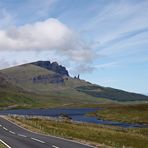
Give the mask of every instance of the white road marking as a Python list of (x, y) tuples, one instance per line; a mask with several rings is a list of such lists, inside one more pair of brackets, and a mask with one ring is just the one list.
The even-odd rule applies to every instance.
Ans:
[(5, 130), (9, 130), (5, 127), (1, 127)]
[(28, 137), (27, 136), (22, 134), (18, 134), (18, 136), (24, 137)]
[(60, 148), (54, 145), (51, 146), (54, 148)]
[[(91, 146), (92, 145), (82, 143), (74, 140), (66, 139), (64, 138), (51, 135), (48, 135), (48, 137), (50, 137), (63, 140), (66, 141), (79, 144), (83, 145), (88, 146), (91, 148), (95, 148), (97, 147)], [(47, 136), (46, 134), (42, 134), (40, 133), (34, 132), (19, 125), (1, 116), (0, 117), (2, 117), (3, 118), (12, 124), (15, 125), (20, 128), (26, 130), (24, 131), (28, 131), (32, 133), (36, 133), (35, 134)]]
[(1, 128), (3, 126), (1, 125), (0, 125)]
[(45, 142), (38, 139), (34, 138), (31, 137), (32, 140), (42, 143), (46, 143)]
[(6, 147), (11, 148), (10, 146), (0, 139), (0, 142), (4, 144)]
[(12, 134), (16, 134), (16, 133), (12, 131), (8, 131)]

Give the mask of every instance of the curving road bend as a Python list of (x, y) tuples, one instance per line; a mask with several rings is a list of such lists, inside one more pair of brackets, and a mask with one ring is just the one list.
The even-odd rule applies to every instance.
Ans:
[(0, 139), (4, 142), (10, 147), (8, 148), (92, 148), (91, 146), (85, 145), (72, 141), (56, 137), (43, 135), (39, 134), (26, 130), (25, 129), (20, 127), (5, 119), (1, 117), (0, 118)]

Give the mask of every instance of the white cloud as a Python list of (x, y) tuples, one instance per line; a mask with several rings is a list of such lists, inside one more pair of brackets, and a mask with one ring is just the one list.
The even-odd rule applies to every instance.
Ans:
[(90, 61), (92, 60), (94, 56), (90, 48), (85, 45), (85, 44), (79, 37), (76, 33), (67, 27), (67, 26), (56, 19), (52, 18), (51, 18), (44, 21), (37, 22), (32, 24), (28, 24), (23, 26), (18, 27), (14, 27), (10, 29), (4, 30), (0, 30), (0, 51), (29, 51), (35, 50), (36, 51), (43, 51), (47, 50), (48, 51), (52, 51), (59, 55), (60, 55), (75, 62), (85, 62)]
[(109, 62), (111, 63), (99, 64), (94, 66), (94, 68), (99, 68), (103, 69), (108, 68), (113, 68), (118, 66), (118, 63), (116, 62)]
[[(90, 23), (85, 24), (83, 28), (84, 29), (87, 31), (92, 32), (94, 32), (95, 35), (96, 33), (95, 40), (100, 42), (101, 43), (97, 46), (99, 50), (101, 50), (103, 49), (100, 47), (105, 46), (107, 46), (103, 50), (108, 54), (106, 51), (106, 48), (109, 48), (107, 50), (110, 50), (114, 51), (115, 49), (110, 49), (112, 45), (112, 44), (107, 45), (109, 44), (107, 43), (116, 38), (117, 38), (123, 34), (126, 33), (142, 29), (143, 28), (147, 28), (148, 24), (148, 18), (147, 20), (148, 14), (148, 1), (136, 1), (122, 0), (117, 2), (111, 1), (109, 2), (104, 4), (101, 9), (97, 9), (97, 13), (88, 21)], [(119, 50), (120, 46), (119, 45), (116, 49), (117, 50)], [(128, 42), (128, 44), (131, 44), (131, 42)], [(95, 6), (98, 7), (100, 6)], [(132, 42), (135, 43), (137, 42)]]

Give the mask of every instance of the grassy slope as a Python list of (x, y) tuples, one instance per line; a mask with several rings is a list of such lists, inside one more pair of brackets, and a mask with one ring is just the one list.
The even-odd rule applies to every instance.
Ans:
[(7, 148), (4, 144), (0, 142), (0, 148)]
[(18, 123), (22, 126), (23, 124), (23, 126), (32, 130), (44, 133), (72, 139), (77, 139), (85, 141), (94, 143), (98, 143), (98, 148), (99, 146), (100, 148), (99, 144), (103, 144), (112, 146), (115, 148), (119, 148), (123, 147), (123, 145), (126, 147), (140, 148), (144, 148), (148, 147), (148, 129), (143, 129), (145, 128), (139, 129), (133, 129), (135, 128), (129, 129), (124, 129), (117, 127), (111, 127), (107, 126), (99, 125), (84, 123), (73, 123), (69, 121), (50, 121), (52, 120), (34, 118), (30, 119), (19, 117), (12, 117), (13, 121), (15, 120)]
[(19, 87), (8, 81), (7, 77), (5, 77), (2, 75), (0, 75), (0, 107), (3, 107), (11, 105), (17, 102), (17, 104), (22, 103), (32, 103), (32, 99), (30, 99), (30, 98), (26, 96), (25, 92)]
[(115, 104), (117, 105), (113, 104), (115, 105), (105, 106), (104, 105), (104, 110), (101, 110), (90, 114), (91, 116), (95, 116), (99, 118), (110, 120), (126, 122), (131, 123), (139, 123), (148, 124), (148, 104), (139, 104), (129, 105), (125, 105), (117, 104), (119, 105)]
[(17, 88), (21, 88), (25, 91), (21, 92), (15, 87), (11, 92), (11, 89), (0, 89), (0, 102), (1, 100), (0, 106), (13, 105), (17, 104), (28, 107), (53, 107), (66, 105), (75, 103), (78, 104), (84, 104), (86, 103), (93, 104), (97, 102), (99, 103), (102, 102), (107, 102), (110, 100), (106, 99), (98, 98), (90, 96), (82, 92), (75, 91), (75, 87), (89, 85), (87, 82), (81, 80), (77, 80), (69, 77), (67, 81), (66, 79), (64, 84), (60, 84), (40, 83), (33, 83), (32, 80), (34, 76), (52, 74), (54, 74), (54, 72), (48, 70), (31, 64), (25, 64), (27, 65), (23, 65), (3, 70), (1, 72), (9, 77), (9, 82), (14, 83)]
[[(2, 70), (0, 72), (8, 76), (9, 80), (9, 82), (13, 84), (13, 88), (0, 88), (0, 106), (17, 105), (25, 107), (47, 107), (68, 106), (72, 106), (72, 104), (87, 104), (106, 103), (115, 101), (120, 101), (139, 100), (148, 100), (148, 97), (143, 96), (129, 93), (114, 89), (106, 88), (99, 86), (93, 85), (85, 81), (71, 78), (65, 79), (64, 84), (39, 83), (33, 83), (32, 79), (36, 76), (43, 75), (54, 74), (54, 72), (31, 64), (27, 64), (19, 66), (18, 66)], [(23, 89), (23, 91), (20, 91), (19, 88)]]
[(91, 85), (93, 86), (83, 86), (77, 87), (77, 90), (81, 92), (83, 92), (94, 97), (98, 97), (107, 98), (113, 100), (124, 102), (129, 101), (148, 101), (148, 96), (143, 95), (134, 93), (127, 92), (122, 90), (115, 89), (107, 87), (104, 87), (96, 85)]

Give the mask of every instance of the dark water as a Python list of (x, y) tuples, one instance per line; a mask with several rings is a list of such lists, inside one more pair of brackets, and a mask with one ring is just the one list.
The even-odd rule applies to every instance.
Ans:
[(43, 116), (58, 117), (62, 114), (65, 114), (72, 118), (72, 120), (76, 121), (92, 123), (108, 125), (118, 126), (127, 128), (134, 127), (148, 127), (148, 126), (139, 124), (132, 124), (128, 123), (118, 122), (111, 121), (98, 119), (94, 117), (91, 117), (85, 116), (85, 114), (99, 110), (101, 109), (87, 108), (83, 108), (81, 109), (24, 109), (14, 110), (10, 110), (0, 111), (0, 115), (16, 114), (19, 115), (34, 115)]

